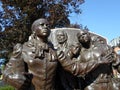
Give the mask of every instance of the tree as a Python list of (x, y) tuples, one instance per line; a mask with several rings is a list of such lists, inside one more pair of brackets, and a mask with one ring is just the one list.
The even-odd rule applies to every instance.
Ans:
[(61, 27), (65, 27), (70, 25), (70, 21), (68, 18), (71, 13), (75, 13), (77, 14), (81, 13), (80, 5), (85, 2), (83, 1), (85, 0), (2, 0), (0, 1), (3, 9), (0, 11), (1, 13), (0, 12), (1, 19), (0, 17), (0, 22), (3, 26), (5, 29), (4, 31), (0, 31), (0, 48), (1, 52), (0, 53), (0, 57), (3, 57), (8, 58), (8, 54), (12, 51), (13, 47), (16, 43), (24, 43), (26, 40), (27, 42), (28, 37), (31, 33), (31, 25), (33, 22), (35, 20), (39, 18), (46, 18), (49, 20), (50, 24), (50, 28)]

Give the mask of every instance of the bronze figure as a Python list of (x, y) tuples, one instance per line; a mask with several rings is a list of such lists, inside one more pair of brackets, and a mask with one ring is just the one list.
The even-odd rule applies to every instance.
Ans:
[[(57, 70), (57, 75), (56, 75), (58, 79), (61, 79), (59, 80), (61, 83), (61, 86), (58, 87), (63, 87), (62, 90), (72, 90), (80, 88), (78, 86), (77, 77), (76, 77), (69, 72), (65, 71), (64, 68), (63, 69), (59, 63)], [(70, 56), (71, 60), (74, 56), (75, 55), (77, 54), (74, 52), (78, 50), (74, 49), (76, 44), (71, 46), (70, 47), (67, 41), (68, 40), (68, 36), (66, 32), (62, 30), (58, 30), (57, 32), (56, 30), (56, 37), (58, 44), (57, 45), (57, 49), (56, 47), (57, 51), (63, 51), (65, 55)], [(60, 83), (58, 84), (59, 86), (60, 84)], [(74, 55), (72, 54), (75, 53)]]
[[(58, 63), (67, 71), (74, 75), (79, 77), (80, 76), (88, 74), (90, 71), (95, 70), (95, 68), (104, 64), (107, 65), (111, 63), (112, 62), (111, 59), (112, 59), (111, 54), (105, 55), (107, 56), (100, 57), (95, 60), (90, 60), (86, 62), (82, 62), (79, 60), (72, 60), (69, 55), (65, 55), (63, 51), (56, 51), (54, 48), (52, 43), (48, 40), (48, 36), (49, 36), (51, 32), (49, 28), (49, 24), (47, 20), (45, 19), (38, 19), (32, 23), (32, 32), (33, 32), (29, 38), (28, 42), (26, 42), (22, 45), (23, 44), (17, 44), (14, 48), (13, 53), (9, 61), (6, 65), (5, 69), (3, 73), (3, 77), (4, 81), (13, 86), (18, 90), (57, 90), (55, 87), (55, 81), (56, 71)], [(103, 58), (105, 59), (100, 59)]]
[(120, 64), (120, 63), (116, 57), (116, 55), (111, 47), (107, 45), (108, 44), (101, 40), (104, 40), (100, 38), (94, 39), (96, 38), (92, 39), (91, 39), (92, 37), (88, 31), (84, 30), (84, 31), (78, 34), (78, 39), (80, 43), (81, 45), (82, 43), (81, 55), (81, 59), (80, 57), (81, 62), (87, 62), (91, 60), (91, 61), (99, 59), (103, 60), (102, 59), (108, 58), (108, 55), (106, 58), (106, 55), (112, 54), (110, 55), (114, 58), (112, 60), (111, 58), (111, 63), (107, 64), (102, 64), (100, 65), (96, 68), (84, 76), (84, 81), (85, 79), (86, 85), (85, 83), (86, 86), (84, 90), (120, 90), (120, 85), (119, 81), (120, 81), (119, 79), (114, 79), (113, 76), (114, 78), (113, 73), (113, 69), (112, 71), (113, 66), (112, 66), (113, 64), (117, 66), (118, 65)]

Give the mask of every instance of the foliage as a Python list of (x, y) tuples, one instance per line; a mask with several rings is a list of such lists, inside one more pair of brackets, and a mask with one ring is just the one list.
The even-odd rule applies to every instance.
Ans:
[(11, 86), (8, 85), (0, 87), (0, 90), (16, 90)]
[(85, 0), (0, 0), (2, 7), (2, 8), (0, 11), (0, 26), (4, 28), (5, 29), (3, 32), (0, 28), (0, 48), (0, 57), (9, 58), (8, 55), (12, 50), (13, 46), (17, 43), (25, 43), (23, 42), (27, 41), (28, 37), (31, 33), (31, 25), (33, 22), (35, 20), (39, 18), (46, 18), (48, 19), (50, 23), (50, 27), (52, 28), (59, 27), (65, 27), (70, 25), (70, 21), (68, 17), (69, 17), (70, 13), (74, 13), (78, 14), (81, 13), (80, 5), (85, 2), (83, 1)]

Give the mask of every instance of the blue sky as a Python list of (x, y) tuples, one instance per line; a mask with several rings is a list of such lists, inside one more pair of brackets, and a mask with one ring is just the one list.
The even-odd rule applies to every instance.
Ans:
[(85, 2), (82, 6), (81, 4), (82, 14), (80, 15), (76, 15), (72, 14), (70, 18), (71, 22), (74, 23), (83, 24), (83, 26), (87, 26), (88, 27), (90, 31), (103, 36), (103, 37), (107, 38), (108, 42), (114, 38), (116, 38), (120, 36), (120, 0), (85, 0)]

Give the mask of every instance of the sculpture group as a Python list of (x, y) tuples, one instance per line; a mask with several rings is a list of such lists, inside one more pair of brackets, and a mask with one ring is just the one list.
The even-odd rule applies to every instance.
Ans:
[(119, 78), (114, 78), (113, 68), (114, 69), (116, 69), (119, 73), (120, 71), (119, 65), (120, 63), (118, 56), (114, 51), (113, 48), (109, 46), (104, 38), (100, 36), (90, 32), (86, 30), (82, 30), (74, 28), (60, 28), (52, 29), (50, 30), (49, 26), (49, 22), (45, 19), (41, 18), (34, 21), (31, 28), (33, 33), (29, 36), (29, 40), (23, 44), (18, 44), (14, 47), (13, 52), (9, 61), (6, 65), (5, 69), (3, 73), (3, 78), (5, 82), (11, 85), (17, 89), (18, 90), (120, 90), (120, 82)]

